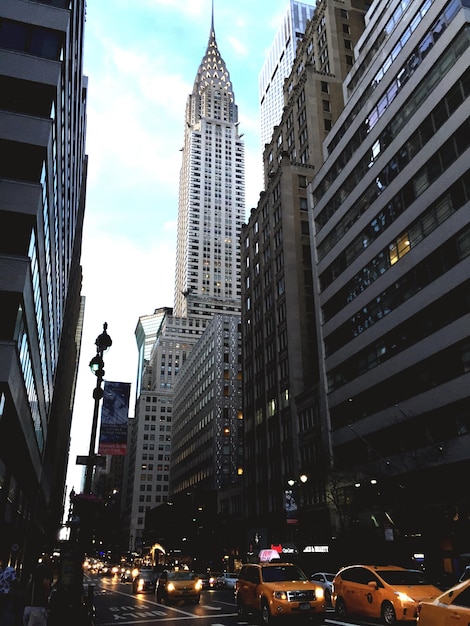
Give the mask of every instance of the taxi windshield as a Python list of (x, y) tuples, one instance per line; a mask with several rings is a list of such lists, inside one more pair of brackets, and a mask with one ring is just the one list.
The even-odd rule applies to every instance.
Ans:
[(378, 570), (377, 573), (385, 582), (393, 586), (402, 585), (408, 586), (423, 585), (428, 585), (429, 583), (420, 571), (413, 570)]
[(168, 575), (168, 579), (173, 580), (193, 580), (196, 578), (196, 574), (192, 572), (181, 571), (181, 572), (177, 571), (179, 572), (170, 572)]
[(305, 574), (295, 565), (280, 565), (276, 566), (264, 567), (262, 569), (263, 582), (295, 581), (304, 580), (308, 580)]

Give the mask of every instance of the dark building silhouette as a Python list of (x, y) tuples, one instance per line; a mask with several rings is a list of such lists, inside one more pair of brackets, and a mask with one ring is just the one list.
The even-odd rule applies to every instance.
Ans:
[(3, 0), (0, 6), (0, 451), (0, 549), (2, 556), (17, 564), (33, 559), (46, 543), (51, 545), (57, 535), (63, 512), (63, 500), (76, 372), (80, 345), (82, 316), (80, 255), (86, 184), (85, 125), (86, 81), (82, 73), (82, 58), (85, 2), (64, 0), (42, 2)]

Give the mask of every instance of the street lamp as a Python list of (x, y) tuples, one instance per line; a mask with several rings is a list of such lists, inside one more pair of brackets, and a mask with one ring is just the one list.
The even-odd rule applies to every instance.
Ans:
[(103, 398), (102, 382), (105, 374), (104, 367), (103, 354), (111, 347), (112, 343), (111, 337), (107, 333), (107, 323), (103, 323), (103, 331), (97, 338), (95, 342), (96, 348), (96, 354), (91, 360), (89, 364), (90, 369), (96, 375), (96, 385), (93, 391), (94, 405), (93, 417), (89, 451), (86, 464), (84, 493), (87, 494), (91, 493), (93, 469), (96, 464), (96, 459), (95, 450), (100, 400)]
[[(309, 479), (308, 475), (304, 473), (299, 474), (297, 480), (291, 477), (287, 481), (290, 491), (285, 493), (290, 495), (290, 504), (291, 510), (287, 512), (287, 523), (296, 525), (296, 531), (295, 529), (296, 538), (295, 543), (297, 544), (304, 539), (306, 528), (304, 517), (305, 517), (305, 500), (304, 487)], [(296, 501), (298, 495), (298, 503)]]

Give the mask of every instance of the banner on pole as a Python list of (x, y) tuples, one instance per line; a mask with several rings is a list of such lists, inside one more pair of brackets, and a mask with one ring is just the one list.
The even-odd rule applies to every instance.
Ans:
[(127, 432), (130, 391), (130, 383), (105, 381), (103, 395), (103, 400), (101, 412), (101, 424), (99, 441), (98, 454), (105, 455), (125, 455), (127, 450)]

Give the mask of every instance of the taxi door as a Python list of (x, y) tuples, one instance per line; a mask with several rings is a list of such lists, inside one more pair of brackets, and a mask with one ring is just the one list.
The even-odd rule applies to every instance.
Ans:
[(238, 593), (243, 604), (248, 608), (255, 610), (259, 610), (258, 593), (258, 588), (261, 582), (259, 568), (255, 567), (248, 567), (244, 575), (238, 578), (237, 584), (238, 588), (237, 594)]
[(381, 618), (381, 608), (384, 600), (388, 599), (385, 589), (377, 579), (371, 579), (367, 585), (363, 595), (363, 611), (360, 612), (365, 616), (372, 618)]
[(368, 617), (380, 618), (381, 614), (381, 606), (384, 599), (384, 588), (379, 580), (371, 571), (364, 568), (361, 572), (359, 584), (357, 586), (361, 588), (357, 593), (355, 599), (357, 603), (356, 608), (358, 614)]

